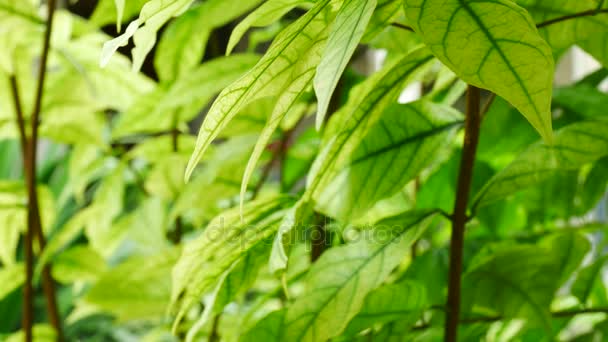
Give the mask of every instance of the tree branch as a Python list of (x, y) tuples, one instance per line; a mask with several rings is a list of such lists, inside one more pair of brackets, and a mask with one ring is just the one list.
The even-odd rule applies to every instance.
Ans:
[[(31, 120), (31, 139), (21, 139), (26, 142), (22, 150), (24, 153), (24, 164), (26, 183), (28, 195), (28, 231), (29, 239), (32, 240), (34, 234), (37, 238), (42, 251), (46, 244), (41, 222), (36, 180), (36, 167), (39, 119), (41, 111), (48, 58), (50, 47), (50, 40), (53, 22), (54, 14), (56, 7), (56, 0), (49, 0), (47, 4), (48, 10), (43, 43), (42, 51), (38, 73), (38, 80)], [(56, 298), (55, 289), (55, 285), (51, 275), (50, 265), (46, 265), (42, 271), (42, 283), (47, 305), (47, 311), (51, 325), (55, 328), (57, 341), (63, 341), (63, 336), (59, 313)], [(21, 130), (25, 137), (25, 124)], [(28, 334), (26, 330), (26, 341), (28, 341)], [(26, 326), (27, 330), (32, 328)], [(29, 335), (31, 340), (31, 330)]]
[(464, 142), (460, 165), (454, 211), (451, 217), (452, 223), (452, 235), (450, 245), (450, 260), (449, 273), (448, 296), (446, 308), (447, 314), (444, 339), (448, 342), (455, 342), (457, 338), (457, 334), (459, 318), (462, 263), (465, 227), (467, 219), (467, 207), (473, 172), (474, 161), (479, 137), (480, 123), (480, 89), (476, 87), (469, 85), (467, 92), (467, 107), (465, 125), (465, 133)]
[(539, 29), (561, 22), (573, 19), (589, 16), (593, 16), (597, 15), (601, 13), (608, 13), (608, 9), (597, 8), (597, 9), (590, 10), (572, 14), (566, 15), (542, 22), (536, 25)]

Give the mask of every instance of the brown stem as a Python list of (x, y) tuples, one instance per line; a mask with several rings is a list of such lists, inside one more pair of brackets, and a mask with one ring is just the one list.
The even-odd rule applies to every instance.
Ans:
[[(38, 73), (38, 81), (33, 110), (31, 118), (31, 139), (23, 138), (21, 140), (26, 142), (23, 149), (24, 155), (24, 164), (26, 183), (28, 195), (28, 233), (31, 239), (36, 235), (41, 250), (44, 249), (46, 243), (42, 227), (36, 183), (36, 167), (38, 136), (38, 129), (39, 119), (41, 111), (48, 58), (50, 47), (50, 40), (56, 3), (56, 0), (49, 0), (47, 4), (48, 11), (43, 43), (42, 51)], [(63, 336), (59, 312), (56, 299), (55, 289), (55, 285), (51, 275), (50, 265), (46, 265), (42, 271), (42, 283), (47, 305), (47, 311), (51, 325), (55, 328), (57, 341), (63, 341)], [(25, 135), (25, 125), (20, 131)]]
[(608, 13), (608, 9), (601, 9), (597, 9), (589, 10), (577, 13), (566, 15), (542, 22), (536, 25), (538, 29), (548, 26), (561, 22), (568, 20), (573, 19), (589, 16), (594, 16), (601, 13)]
[(464, 142), (460, 165), (454, 211), (452, 215), (452, 233), (450, 247), (450, 258), (448, 292), (447, 305), (447, 314), (444, 339), (448, 342), (453, 342), (457, 341), (457, 334), (459, 318), (462, 263), (464, 239), (465, 226), (467, 219), (467, 207), (473, 172), (474, 161), (479, 137), (480, 123), (480, 89), (476, 87), (469, 85), (467, 93), (467, 107), (465, 123), (465, 133)]

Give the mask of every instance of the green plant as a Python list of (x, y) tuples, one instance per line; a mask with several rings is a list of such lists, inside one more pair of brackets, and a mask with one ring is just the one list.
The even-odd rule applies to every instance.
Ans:
[[(0, 0), (0, 230), (0, 337), (7, 340), (282, 341), (478, 341), (592, 341), (608, 339), (608, 296), (606, 284), (606, 219), (596, 213), (608, 184), (608, 124), (604, 111), (608, 96), (598, 89), (608, 75), (603, 68), (567, 86), (554, 87), (555, 63), (575, 44), (607, 67), (608, 3), (595, 0), (115, 0), (59, 5), (50, 0), (43, 6), (32, 0)], [(379, 71), (360, 67), (376, 49), (387, 53)], [(422, 97), (412, 103), (398, 103), (404, 89), (419, 83)], [(120, 31), (125, 23), (124, 33), (113, 38), (105, 32)], [(131, 47), (132, 61), (120, 53)], [(191, 127), (200, 125), (198, 136), (191, 135)], [(77, 6), (91, 5), (92, 14)]]

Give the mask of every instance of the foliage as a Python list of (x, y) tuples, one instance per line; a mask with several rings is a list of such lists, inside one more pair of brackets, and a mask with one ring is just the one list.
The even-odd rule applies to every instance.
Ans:
[[(0, 0), (0, 287), (0, 340), (177, 341), (508, 341), (598, 341), (608, 339), (607, 225), (608, 137), (605, 84), (608, 65), (608, 2), (596, 0), (115, 0), (61, 2), (54, 10), (33, 0)], [(555, 67), (575, 44), (603, 65), (596, 72), (566, 85), (554, 84)], [(461, 251), (454, 238), (466, 223), (466, 234)], [(421, 90), (418, 99), (402, 101), (405, 90)], [(458, 334), (443, 331), (456, 316)], [(455, 295), (461, 308), (454, 313), (452, 301)], [(455, 293), (454, 276), (462, 288)]]

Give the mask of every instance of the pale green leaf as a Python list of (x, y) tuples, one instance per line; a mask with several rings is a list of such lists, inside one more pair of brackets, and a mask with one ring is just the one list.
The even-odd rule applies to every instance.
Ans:
[(163, 316), (169, 303), (171, 291), (171, 269), (180, 254), (178, 249), (166, 249), (155, 254), (142, 257), (132, 257), (101, 275), (99, 279), (82, 299), (87, 303), (114, 315), (120, 320), (139, 319), (156, 319)]
[(233, 30), (228, 43), (226, 53), (228, 56), (246, 32), (252, 27), (262, 27), (267, 26), (275, 22), (292, 9), (301, 4), (310, 3), (308, 0), (270, 0), (265, 2), (258, 8), (241, 21), (239, 23)]
[(52, 267), (53, 278), (65, 284), (83, 280), (88, 281), (95, 281), (106, 269), (106, 263), (100, 255), (89, 247), (85, 245), (78, 245), (67, 250), (58, 255), (53, 262), (53, 269)]
[(385, 285), (369, 293), (361, 309), (357, 314), (349, 323), (343, 335), (349, 336), (354, 335), (361, 331), (373, 327), (378, 324), (384, 324), (398, 320), (401, 325), (412, 324), (421, 316), (423, 310), (427, 308), (429, 304), (427, 300), (426, 288), (419, 283), (407, 280), (399, 283)]
[(305, 198), (314, 194), (335, 177), (342, 165), (347, 162), (369, 131), (380, 118), (382, 114), (391, 104), (395, 103), (404, 86), (424, 73), (434, 59), (427, 49), (422, 48), (395, 60), (380, 71), (372, 76), (352, 90), (347, 103), (334, 117), (335, 123), (334, 125), (336, 132), (331, 131), (332, 124), (327, 127), (327, 136), (331, 137), (317, 157), (309, 175)]
[(125, 8), (125, 0), (114, 0), (115, 5), (116, 9), (116, 23), (117, 31), (120, 32)]
[[(47, 324), (35, 324), (32, 328), (32, 335), (33, 341), (38, 342), (54, 342), (57, 340), (55, 330), (51, 325)], [(5, 342), (21, 342), (25, 340), (25, 338), (23, 330), (19, 330), (19, 331), (10, 335), (6, 337)]]
[(331, 30), (323, 56), (317, 68), (314, 80), (314, 87), (318, 102), (318, 109), (316, 119), (316, 126), (319, 131), (324, 122), (331, 99), (338, 82), (351, 59), (363, 35), (377, 4), (377, 0), (345, 0), (337, 14)]
[(156, 42), (156, 32), (171, 18), (179, 15), (186, 11), (194, 0), (151, 0), (144, 5), (138, 18), (129, 24), (124, 34), (105, 43), (101, 54), (100, 65), (103, 67), (107, 65), (110, 59), (119, 47), (125, 46), (132, 36), (135, 46), (132, 51), (133, 59), (133, 70), (138, 71), (141, 67), (146, 56), (151, 50)]
[(163, 34), (158, 44), (154, 61), (155, 68), (161, 80), (171, 80), (176, 79), (190, 71), (201, 62), (210, 33), (214, 28), (222, 26), (246, 12), (258, 4), (262, 0), (212, 0), (203, 2), (200, 6), (193, 7), (171, 23)]
[(533, 185), (537, 185), (546, 180), (557, 171), (577, 169), (586, 164), (594, 161), (608, 154), (608, 138), (605, 134), (608, 130), (608, 123), (603, 121), (587, 121), (566, 126), (556, 132), (553, 145), (539, 142), (531, 146), (514, 160), (511, 164), (494, 176), (480, 191), (476, 196), (474, 202), (474, 207), (481, 207), (501, 199)]
[(317, 209), (330, 216), (335, 217), (342, 221), (354, 220), (363, 215), (377, 202), (391, 196), (399, 191), (423, 169), (432, 163), (443, 147), (448, 147), (445, 143), (462, 123), (461, 115), (450, 107), (426, 102), (416, 102), (402, 105), (395, 104), (389, 107), (382, 116), (370, 129), (346, 164), (342, 166), (334, 178), (315, 199)]
[[(295, 22), (282, 31), (276, 38), (260, 62), (243, 77), (223, 90), (210, 109), (200, 129), (196, 148), (186, 170), (186, 180), (192, 172), (211, 142), (227, 124), (244, 106), (253, 101), (268, 96), (275, 95), (277, 91), (284, 90), (299, 73), (293, 74), (293, 69), (298, 70), (300, 56), (313, 47), (326, 39), (324, 33), (326, 26), (324, 14), (330, 0), (321, 0), (309, 11)], [(306, 58), (302, 63), (307, 64)]]
[(221, 275), (237, 261), (243, 257), (247, 251), (271, 236), (276, 232), (278, 222), (283, 213), (281, 209), (292, 202), (291, 198), (282, 197), (268, 199), (261, 199), (250, 203), (244, 207), (242, 219), (238, 208), (233, 208), (221, 214), (208, 224), (202, 235), (186, 244), (182, 254), (173, 270), (172, 306), (177, 312), (177, 317), (174, 323), (174, 330), (188, 309), (204, 295), (211, 292)]
[(448, 0), (405, 0), (406, 15), (416, 31), (437, 57), (467, 83), (492, 91), (514, 105), (528, 120), (548, 143), (552, 142), (551, 100), (554, 63), (550, 46), (541, 38), (532, 19), (527, 11), (508, 0)]
[[(95, 8), (95, 10), (89, 19), (91, 23), (101, 27), (111, 23), (119, 23), (118, 15), (116, 8), (115, 2), (120, 0), (100, 0)], [(122, 16), (120, 23), (121, 24), (130, 19), (137, 14), (148, 0), (129, 0), (124, 2)]]
[(172, 128), (176, 119), (168, 113), (176, 113), (178, 122), (185, 122), (196, 116), (199, 112), (215, 94), (237, 79), (258, 61), (258, 56), (249, 54), (243, 54), (215, 59), (199, 66), (171, 84), (163, 84), (151, 93), (144, 94), (121, 116), (113, 130), (113, 137), (123, 137), (134, 133), (166, 131)]
[(368, 293), (377, 288), (401, 261), (408, 251), (410, 246), (425, 230), (430, 220), (434, 216), (432, 212), (413, 212), (381, 221), (374, 229), (363, 231), (357, 242), (327, 250), (313, 265), (308, 274), (304, 293), (295, 300), (288, 308), (285, 319), (285, 330), (283, 339), (290, 341), (325, 341), (342, 333), (351, 319), (359, 312)]
[(3, 299), (9, 294), (20, 287), (24, 283), (25, 279), (24, 265), (21, 263), (18, 263), (0, 268), (0, 299)]

